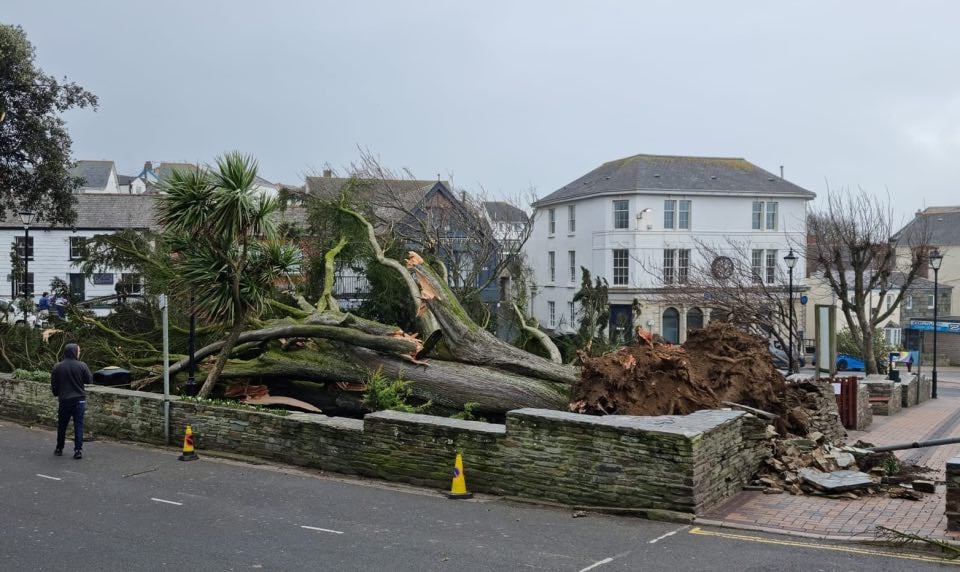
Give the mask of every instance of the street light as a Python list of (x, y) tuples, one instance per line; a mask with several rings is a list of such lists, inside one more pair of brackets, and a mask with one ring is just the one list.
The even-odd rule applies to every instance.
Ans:
[(943, 256), (938, 250), (934, 250), (929, 256), (929, 262), (930, 266), (934, 271), (935, 278), (934, 283), (934, 304), (933, 327), (933, 358), (932, 381), (932, 387), (931, 398), (937, 398), (937, 338), (938, 316), (938, 272), (942, 263)]
[(788, 349), (789, 373), (794, 373), (793, 346), (794, 309), (792, 296), (793, 292), (793, 270), (798, 258), (791, 247), (789, 252), (784, 258), (788, 268), (789, 280), (788, 294), (789, 300), (789, 344)]
[(25, 234), (23, 251), (24, 263), (23, 288), (23, 295), (27, 302), (27, 309), (24, 311), (30, 311), (30, 303), (32, 302), (28, 279), (29, 275), (28, 269), (29, 263), (29, 227), (34, 220), (36, 214), (31, 211), (24, 210), (17, 213), (24, 227)]

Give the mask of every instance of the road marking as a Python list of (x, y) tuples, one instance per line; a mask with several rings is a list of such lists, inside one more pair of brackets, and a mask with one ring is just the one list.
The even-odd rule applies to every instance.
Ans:
[(345, 532), (328, 529), (302, 525), (301, 524), (301, 528), (315, 531), (332, 533), (335, 534), (343, 534)]
[(659, 541), (674, 535), (683, 530), (689, 527), (688, 525), (666, 533), (656, 538), (649, 541), (649, 544), (654, 544)]
[(178, 506), (182, 506), (183, 503), (152, 497), (150, 500), (161, 503), (164, 503)]
[(709, 536), (751, 542), (813, 549), (865, 555), (944, 564), (960, 565), (960, 562), (937, 558), (914, 555), (909, 555), (862, 548), (816, 544), (794, 541), (770, 539), (753, 536), (707, 531), (695, 526), (688, 532), (694, 535)]
[(624, 557), (631, 552), (627, 551), (604, 559), (596, 562), (580, 570), (579, 572), (586, 572), (593, 569), (611, 562), (618, 558)]
[(36, 474), (36, 476), (43, 478), (57, 481), (61, 481), (63, 479), (55, 477), (43, 474)]

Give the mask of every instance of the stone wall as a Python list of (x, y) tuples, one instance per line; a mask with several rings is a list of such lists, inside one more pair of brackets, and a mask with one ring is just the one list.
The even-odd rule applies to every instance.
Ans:
[[(701, 411), (685, 416), (636, 417), (624, 416), (595, 417), (549, 410), (523, 409), (509, 412), (503, 425), (386, 411), (368, 415), (362, 420), (335, 418), (298, 412), (285, 416), (252, 410), (208, 405), (173, 397), (170, 404), (172, 442), (179, 444), (186, 424), (192, 425), (197, 449), (227, 451), (286, 463), (442, 489), (450, 487), (450, 473), (456, 453), (463, 454), (468, 486), (471, 491), (510, 495), (580, 505), (699, 513), (714, 507), (740, 490), (769, 452), (769, 443), (761, 437), (766, 424), (740, 411)], [(94, 386), (88, 388), (86, 427), (92, 434), (163, 444), (163, 397), (157, 394)], [(53, 427), (57, 405), (46, 383), (0, 378), (0, 416)]]
[(914, 374), (914, 376), (918, 381), (918, 403), (920, 403), (932, 399), (932, 379), (926, 375)]
[(919, 384), (917, 380), (916, 376), (911, 375), (901, 381), (901, 403), (904, 408), (915, 406), (919, 403), (918, 398), (918, 388)]
[(956, 456), (948, 460), (946, 464), (946, 490), (945, 513), (947, 520), (947, 530), (956, 531), (960, 530), (960, 456)]
[(872, 424), (873, 418), (873, 411), (870, 402), (870, 391), (868, 387), (862, 384), (858, 384), (857, 407), (857, 417), (855, 430), (862, 431), (867, 429)]
[(884, 379), (883, 376), (877, 375), (875, 376), (871, 375), (860, 383), (869, 388), (871, 409), (874, 415), (894, 415), (900, 412), (902, 407), (901, 384)]

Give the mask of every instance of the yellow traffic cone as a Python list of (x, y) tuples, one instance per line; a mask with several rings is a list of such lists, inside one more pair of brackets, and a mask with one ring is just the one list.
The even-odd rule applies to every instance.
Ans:
[(468, 499), (473, 497), (472, 493), (467, 492), (466, 484), (463, 465), (461, 454), (458, 453), (455, 460), (455, 465), (452, 471), (453, 476), (451, 490), (446, 496), (451, 499)]
[(187, 425), (184, 438), (182, 454), (179, 456), (179, 460), (184, 461), (190, 461), (197, 460), (200, 459), (194, 449), (192, 426)]

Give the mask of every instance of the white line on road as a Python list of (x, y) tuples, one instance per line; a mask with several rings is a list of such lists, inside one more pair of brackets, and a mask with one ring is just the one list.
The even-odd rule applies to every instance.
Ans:
[(674, 535), (681, 531), (686, 529), (689, 526), (684, 526), (672, 531), (664, 534), (650, 541), (649, 540), (649, 544), (654, 544), (659, 541)]
[(301, 528), (315, 531), (332, 533), (337, 534), (343, 534), (345, 532), (328, 529), (309, 526), (301, 525)]
[(183, 503), (152, 497), (150, 500), (161, 503), (164, 503), (178, 506), (182, 506)]
[(613, 561), (613, 557), (608, 557), (582, 569), (580, 572), (586, 572), (593, 569), (605, 564), (609, 563)]
[(621, 558), (631, 553), (627, 551), (604, 559), (594, 563), (578, 572), (586, 572), (593, 569), (613, 561), (616, 559)]
[(55, 477), (43, 474), (36, 474), (36, 476), (43, 478), (44, 478), (57, 481), (61, 481), (63, 479)]

